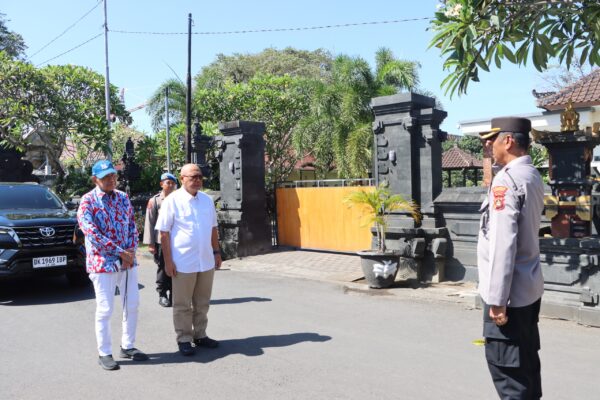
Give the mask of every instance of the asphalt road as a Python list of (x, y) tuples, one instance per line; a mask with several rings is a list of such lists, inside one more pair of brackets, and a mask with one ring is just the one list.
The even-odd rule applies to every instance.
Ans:
[[(480, 310), (466, 310), (463, 305), (405, 299), (397, 296), (371, 295), (345, 291), (341, 285), (275, 276), (271, 274), (228, 271), (217, 272), (209, 321), (209, 335), (221, 341), (220, 349), (202, 351), (188, 359), (177, 354), (170, 309), (158, 307), (154, 283), (154, 267), (150, 260), (144, 260), (140, 272), (141, 306), (136, 346), (150, 355), (150, 361), (139, 363), (123, 360), (119, 371), (104, 371), (98, 366), (93, 324), (95, 306), (92, 288), (71, 289), (63, 278), (0, 284), (0, 399), (7, 399), (273, 399), (497, 399), (483, 357), (483, 348), (472, 343), (481, 337)], [(543, 319), (541, 323), (544, 399), (596, 399), (600, 397), (600, 329), (583, 327), (570, 322)], [(118, 354), (121, 315), (113, 315), (113, 349)]]

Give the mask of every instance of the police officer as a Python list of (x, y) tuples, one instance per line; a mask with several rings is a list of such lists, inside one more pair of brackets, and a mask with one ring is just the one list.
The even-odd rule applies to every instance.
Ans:
[(486, 147), (491, 149), (495, 165), (498, 171), (492, 181), (486, 198), (481, 207), (482, 216), (478, 244), (479, 291), (484, 303), (483, 332), (485, 339), (485, 355), (494, 384), (501, 399), (538, 399), (542, 396), (540, 372), (538, 318), (544, 283), (540, 264), (539, 241), (538, 237), (543, 204), (544, 189), (541, 177), (528, 154), (530, 121), (524, 118), (506, 117), (492, 119), (492, 130), (479, 134)]
[(172, 291), (171, 279), (165, 272), (165, 264), (160, 242), (160, 237), (155, 230), (155, 227), (161, 205), (163, 201), (177, 186), (177, 181), (174, 175), (170, 173), (163, 173), (161, 177), (160, 185), (162, 190), (148, 201), (146, 213), (143, 243), (148, 245), (149, 252), (153, 254), (155, 262), (157, 265), (157, 277), (156, 282), (159, 295), (159, 304), (164, 307), (171, 307)]

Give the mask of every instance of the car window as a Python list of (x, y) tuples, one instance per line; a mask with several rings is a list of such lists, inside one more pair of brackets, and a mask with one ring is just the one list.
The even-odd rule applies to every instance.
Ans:
[(25, 185), (0, 185), (0, 209), (59, 209), (63, 208), (62, 204), (58, 198), (47, 188), (43, 186)]

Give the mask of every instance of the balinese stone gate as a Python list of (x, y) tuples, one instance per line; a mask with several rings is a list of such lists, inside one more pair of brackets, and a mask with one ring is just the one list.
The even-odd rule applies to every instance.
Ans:
[(33, 175), (32, 176), (33, 166), (30, 161), (22, 159), (23, 154), (14, 149), (0, 146), (0, 181), (11, 182), (38, 182), (38, 178)]
[(266, 207), (264, 143), (263, 135), (265, 131), (264, 123), (244, 121), (240, 120), (218, 124), (222, 135), (216, 138), (216, 143), (220, 165), (220, 177), (221, 207), (218, 213), (221, 245), (223, 254), (227, 258), (241, 257), (264, 253), (270, 250), (272, 245), (271, 234)]
[(128, 138), (125, 145), (125, 151), (121, 159), (124, 168), (118, 173), (118, 188), (130, 194), (130, 183), (140, 178), (142, 170), (141, 168), (135, 159), (135, 146), (131, 138)]
[(441, 143), (446, 139), (447, 134), (439, 129), (440, 124), (446, 116), (446, 112), (435, 109), (435, 99), (413, 93), (403, 93), (397, 95), (373, 98), (371, 104), (375, 117), (373, 128), (375, 136), (374, 145), (373, 175), (377, 184), (383, 183), (389, 186), (390, 190), (413, 200), (419, 204), (423, 215), (423, 222), (418, 227), (411, 217), (402, 212), (395, 212), (390, 216), (387, 237), (389, 249), (399, 251), (409, 258), (404, 262), (417, 262), (419, 268), (413, 269), (420, 271), (419, 279), (437, 281), (443, 279), (444, 263), (446, 252), (447, 232), (441, 215), (435, 206), (434, 201), (442, 191)]
[[(590, 166), (594, 147), (600, 144), (600, 131), (588, 131), (580, 130), (577, 123), (580, 116), (569, 106), (561, 115), (561, 132), (552, 132), (532, 130), (534, 140), (547, 148), (550, 156), (550, 182), (551, 192), (545, 195), (545, 216), (550, 221), (551, 237), (540, 238), (541, 259), (545, 283), (546, 308), (553, 307), (553, 314), (587, 324), (600, 325), (600, 238), (591, 225), (600, 226), (600, 194), (591, 191), (597, 183), (590, 176)], [(560, 307), (566, 304), (572, 307)]]

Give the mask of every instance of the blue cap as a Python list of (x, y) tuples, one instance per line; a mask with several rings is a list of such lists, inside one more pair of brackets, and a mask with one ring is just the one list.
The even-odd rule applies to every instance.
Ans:
[(96, 162), (92, 168), (92, 175), (100, 179), (101, 179), (107, 175), (112, 174), (116, 174), (117, 172), (112, 163), (108, 160), (101, 160)]
[(161, 182), (168, 179), (169, 180), (173, 181), (173, 182), (177, 183), (177, 179), (176, 178), (173, 174), (169, 173), (163, 173), (160, 178), (160, 180)]

